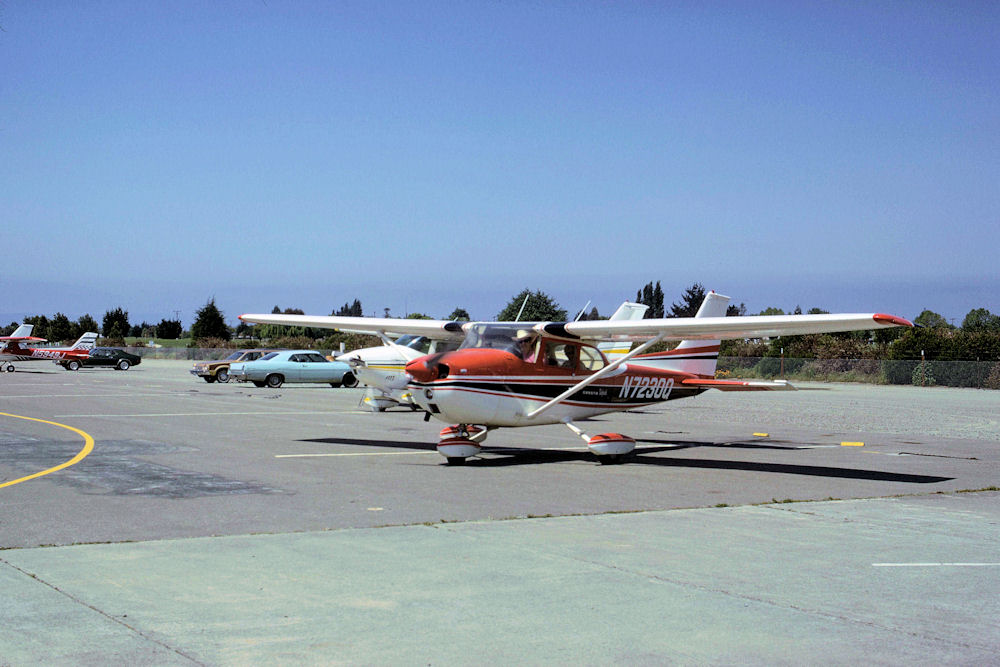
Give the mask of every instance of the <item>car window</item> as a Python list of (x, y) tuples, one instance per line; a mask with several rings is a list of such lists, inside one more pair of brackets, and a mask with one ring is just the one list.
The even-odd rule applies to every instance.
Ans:
[(272, 352), (260, 358), (262, 359), (259, 360), (268, 360), (272, 359), (278, 355), (278, 353), (276, 352)]
[(316, 363), (328, 363), (326, 359), (321, 355), (317, 353), (311, 353), (306, 356), (308, 361)]
[(242, 353), (240, 352), (235, 352), (230, 355), (223, 360), (229, 361), (233, 361), (239, 359)]
[(303, 362), (307, 360), (306, 355), (300, 354), (295, 354), (290, 357), (289, 361), (294, 362)]

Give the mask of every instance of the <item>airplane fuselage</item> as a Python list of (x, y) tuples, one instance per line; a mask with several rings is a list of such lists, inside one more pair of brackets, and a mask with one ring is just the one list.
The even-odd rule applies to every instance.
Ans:
[(71, 359), (86, 359), (89, 351), (80, 349), (34, 348), (23, 348), (14, 343), (4, 346), (0, 351), (0, 361), (27, 361), (50, 360), (57, 361)]
[[(543, 356), (526, 360), (511, 351), (495, 349), (465, 349), (438, 355), (428, 355), (408, 364), (407, 371), (411, 378), (409, 387), (414, 401), (437, 419), (452, 424), (475, 424), (493, 427), (518, 427), (559, 423), (696, 395), (704, 389), (679, 386), (681, 382), (693, 375), (632, 364), (624, 364), (602, 378), (582, 388), (538, 416), (529, 416), (532, 412), (600, 370), (594, 367), (607, 362), (598, 361), (587, 367), (580, 363), (556, 362)], [(542, 344), (547, 345), (554, 341), (543, 339)], [(573, 345), (579, 348), (591, 346)]]

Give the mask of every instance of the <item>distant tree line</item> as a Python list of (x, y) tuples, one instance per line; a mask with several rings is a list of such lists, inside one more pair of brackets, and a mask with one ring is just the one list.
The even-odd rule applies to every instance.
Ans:
[[(757, 339), (723, 341), (720, 355), (726, 357), (788, 360), (786, 370), (794, 373), (795, 359), (843, 359), (905, 361), (1000, 361), (1000, 316), (984, 308), (970, 310), (957, 328), (936, 312), (924, 310), (913, 321), (919, 327)], [(327, 329), (241, 323), (234, 328), (229, 327), (213, 296), (198, 310), (188, 335), (193, 347), (253, 346), (266, 339), (272, 346), (334, 349), (342, 345), (351, 349), (377, 343), (378, 338), (335, 332)], [(41, 315), (24, 318), (23, 322), (35, 325), (33, 334), (53, 342), (70, 343), (87, 331), (96, 331), (104, 337), (104, 344), (124, 344), (124, 337), (175, 339), (186, 337), (179, 319), (163, 319), (157, 324), (130, 324), (127, 310), (120, 307), (105, 312), (101, 325), (88, 313), (74, 322), (61, 312), (49, 317)], [(567, 321), (569, 313), (544, 291), (525, 288), (511, 298), (494, 319), (504, 321)], [(637, 290), (636, 300), (650, 307), (645, 317), (693, 317), (707, 294), (704, 286), (697, 282), (686, 288), (668, 308), (660, 281), (651, 281)], [(329, 314), (344, 316), (362, 316), (362, 302), (355, 298)], [(910, 366), (899, 365), (900, 371), (883, 373), (887, 382), (909, 382)], [(583, 319), (604, 319), (594, 307), (588, 312), (576, 312), (573, 317)], [(728, 305), (727, 316), (747, 315), (745, 304)], [(469, 313), (463, 308), (455, 308), (446, 319), (470, 320)], [(963, 377), (936, 377), (937, 383), (963, 386)], [(275, 306), (271, 313), (304, 314), (303, 309)], [(768, 306), (757, 315), (785, 315), (784, 309)], [(9, 335), (19, 324), (13, 321), (8, 327), (0, 327), (0, 334)], [(429, 318), (425, 313), (409, 313), (406, 318)], [(822, 308), (812, 307), (806, 313), (826, 313)], [(802, 307), (796, 306), (789, 314), (803, 314)]]

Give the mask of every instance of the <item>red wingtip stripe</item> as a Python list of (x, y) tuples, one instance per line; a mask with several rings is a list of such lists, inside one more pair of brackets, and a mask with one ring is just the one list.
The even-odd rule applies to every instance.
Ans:
[(873, 316), (873, 320), (881, 324), (898, 326), (913, 327), (913, 323), (905, 319), (891, 315), (879, 313)]

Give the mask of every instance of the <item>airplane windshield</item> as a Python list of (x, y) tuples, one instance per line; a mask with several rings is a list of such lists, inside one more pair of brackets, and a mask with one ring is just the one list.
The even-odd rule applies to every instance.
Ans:
[(468, 326), (466, 336), (459, 349), (474, 348), (480, 348), (501, 349), (512, 353), (519, 357), (524, 359), (524, 350), (532, 348), (534, 341), (537, 337), (533, 331), (522, 326), (488, 324), (482, 323)]
[(396, 340), (397, 345), (405, 346), (424, 353), (428, 353), (432, 341), (428, 338), (424, 336), (405, 335)]

